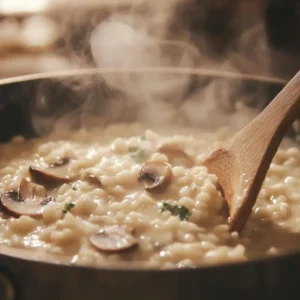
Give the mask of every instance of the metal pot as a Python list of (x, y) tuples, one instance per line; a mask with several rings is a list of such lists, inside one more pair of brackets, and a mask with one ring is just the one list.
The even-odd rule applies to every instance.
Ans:
[[(277, 257), (260, 259), (255, 261), (197, 268), (193, 269), (155, 270), (137, 269), (133, 264), (131, 269), (117, 268), (97, 268), (73, 266), (48, 259), (37, 261), (33, 253), (26, 250), (10, 249), (0, 245), (0, 300), (20, 299), (25, 300), (41, 299), (45, 300), (86, 299), (125, 299), (164, 299), (215, 299), (219, 296), (234, 299), (286, 299), (297, 299), (300, 288), (300, 256), (298, 252)], [(285, 82), (278, 79), (204, 70), (167, 69), (121, 70), (93, 70), (80, 71), (27, 76), (0, 81), (0, 141), (6, 143), (12, 136), (20, 134), (30, 137), (37, 133), (37, 124), (45, 125), (38, 133), (48, 133), (60, 117), (72, 109), (78, 112), (87, 114), (97, 112), (101, 125), (117, 120), (130, 121), (137, 117), (132, 103), (120, 103), (122, 114), (107, 119), (109, 99), (130, 96), (131, 91), (112, 85), (110, 79), (116, 75), (123, 81), (125, 75), (136, 80), (163, 77), (181, 78), (185, 76), (186, 81), (181, 94), (172, 105), (180, 107), (184, 99), (204, 88), (214, 80), (220, 80), (221, 84), (238, 83), (238, 91), (249, 94), (247, 105), (261, 110), (280, 90)], [(225, 104), (221, 102), (221, 108), (227, 113), (234, 109), (235, 98), (238, 94), (232, 93)], [(43, 98), (43, 105), (37, 106), (38, 101)], [(72, 123), (72, 127), (80, 125), (77, 121)], [(84, 105), (89, 98), (89, 109)], [(295, 135), (295, 131), (291, 130), (290, 134)], [(162, 101), (168, 101), (168, 97)], [(293, 292), (294, 296), (288, 292)]]

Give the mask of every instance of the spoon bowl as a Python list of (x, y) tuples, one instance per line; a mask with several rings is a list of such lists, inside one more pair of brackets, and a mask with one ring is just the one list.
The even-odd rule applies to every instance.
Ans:
[(244, 128), (240, 131), (227, 143), (215, 151), (201, 164), (207, 167), (209, 173), (215, 174), (218, 178), (221, 190), (229, 208), (229, 227), (231, 231), (241, 231), (247, 222), (272, 160), (287, 130), (300, 114), (300, 71), (293, 78), (264, 110)]

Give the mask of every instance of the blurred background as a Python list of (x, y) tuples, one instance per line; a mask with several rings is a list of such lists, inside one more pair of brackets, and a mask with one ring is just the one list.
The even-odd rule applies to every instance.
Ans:
[[(241, 72), (260, 74), (268, 74), (284, 78), (290, 78), (300, 67), (300, 4), (298, 0), (174, 0), (172, 7), (172, 14), (168, 16), (168, 23), (158, 37), (172, 41), (186, 41), (201, 52), (201, 58), (192, 67), (224, 67), (230, 60), (230, 67)], [(142, 21), (149, 20), (162, 23), (166, 16), (161, 13), (163, 0), (25, 0), (0, 0), (0, 78), (15, 76), (32, 73), (65, 70), (96, 66), (91, 50), (90, 37), (95, 28), (116, 14), (139, 17)], [(155, 35), (155, 30), (149, 26), (150, 30)], [(97, 66), (102, 67), (98, 60)]]

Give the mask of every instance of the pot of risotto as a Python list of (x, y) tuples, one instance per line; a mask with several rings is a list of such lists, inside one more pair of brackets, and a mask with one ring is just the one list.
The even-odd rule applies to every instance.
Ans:
[(0, 299), (106, 299), (214, 299), (220, 296), (238, 299), (285, 299), (294, 299), (299, 292), (300, 248), (300, 153), (297, 141), (297, 123), (292, 127), (272, 163), (249, 220), (243, 231), (239, 233), (229, 231), (227, 206), (218, 188), (218, 178), (201, 165), (201, 161), (253, 118), (281, 89), (285, 82), (279, 79), (205, 70), (112, 70), (106, 69), (30, 76), (0, 81)]

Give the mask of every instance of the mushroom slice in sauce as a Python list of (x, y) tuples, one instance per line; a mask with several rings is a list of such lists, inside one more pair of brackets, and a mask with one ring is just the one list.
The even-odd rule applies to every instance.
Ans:
[(167, 188), (171, 181), (172, 175), (172, 171), (170, 166), (166, 163), (159, 161), (148, 161), (142, 165), (139, 175), (138, 180), (143, 182), (146, 190), (150, 192), (161, 192)]
[(3, 194), (0, 199), (3, 209), (9, 213), (15, 216), (27, 215), (28, 216), (40, 216), (43, 212), (49, 203), (54, 201), (54, 197), (46, 197), (46, 191), (44, 187), (31, 182), (24, 178), (20, 184), (19, 192), (15, 191), (10, 191)]
[(137, 239), (127, 230), (125, 228), (118, 225), (114, 225), (110, 226), (106, 226), (102, 228), (99, 232), (92, 235), (90, 239), (91, 244), (95, 246), (99, 250), (105, 252), (119, 252), (127, 250), (132, 248), (138, 245)]
[(19, 195), (21, 199), (26, 199), (32, 196), (43, 198), (47, 197), (46, 196), (46, 191), (45, 187), (31, 182), (25, 178), (24, 177), (20, 183), (19, 190)]
[(101, 187), (102, 185), (101, 181), (97, 176), (90, 174), (89, 174), (85, 176), (84, 179), (86, 181), (90, 184), (94, 186), (96, 186)]
[(70, 161), (70, 158), (65, 157), (56, 162), (51, 163), (48, 168), (45, 168), (45, 169), (32, 166), (29, 167), (29, 172), (32, 179), (36, 182), (40, 184), (49, 185), (54, 185), (62, 183), (67, 183), (73, 180), (75, 178), (70, 177), (69, 174), (69, 167), (68, 165)]
[(161, 153), (167, 156), (171, 165), (176, 166), (183, 166), (187, 168), (192, 168), (195, 164), (194, 160), (187, 154), (181, 149), (180, 149), (178, 145), (170, 143), (171, 144), (164, 144), (157, 150)]
[(54, 162), (53, 162), (49, 165), (51, 168), (64, 166), (68, 164), (71, 160), (71, 158), (67, 157), (63, 157), (58, 160)]

